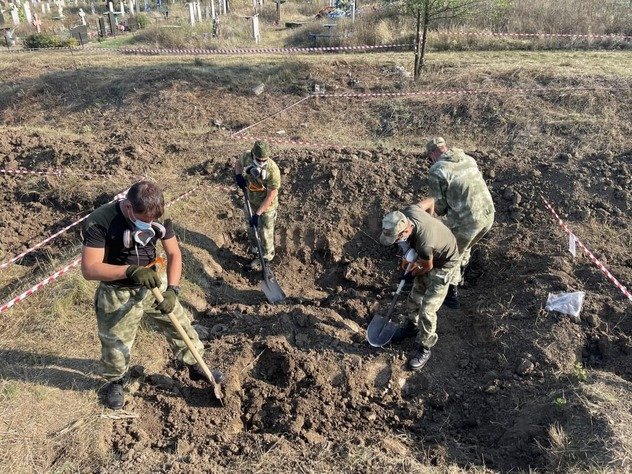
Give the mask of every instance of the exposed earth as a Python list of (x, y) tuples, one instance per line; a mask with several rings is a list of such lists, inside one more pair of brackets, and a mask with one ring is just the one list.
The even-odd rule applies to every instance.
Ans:
[[(475, 252), (462, 292), (462, 310), (440, 309), (439, 340), (428, 366), (416, 374), (405, 369), (407, 355), (414, 349), (412, 341), (375, 350), (365, 343), (365, 327), (373, 315), (387, 306), (396, 285), (397, 253), (377, 243), (381, 216), (425, 196), (428, 161), (421, 147), (276, 147), (284, 181), (277, 235), (278, 256), (272, 269), (289, 298), (283, 304), (269, 305), (258, 288), (259, 277), (247, 271), (246, 231), (239, 194), (232, 184), (231, 160), (250, 143), (226, 140), (227, 132), (217, 125), (194, 139), (147, 126), (146, 116), (118, 108), (118, 128), (106, 132), (97, 126), (109, 116), (86, 119), (94, 134), (76, 135), (69, 131), (71, 119), (61, 119), (59, 134), (36, 123), (20, 128), (14, 105), (4, 111), (5, 125), (0, 141), (4, 169), (68, 170), (66, 176), (1, 176), (0, 251), (2, 262), (105, 202), (142, 175), (159, 180), (169, 200), (197, 186), (197, 190), (172, 208), (185, 258), (185, 290), (182, 299), (191, 310), (207, 346), (206, 361), (226, 374), (224, 407), (212, 400), (206, 384), (188, 381), (185, 370), (170, 361), (163, 341), (156, 370), (134, 369), (124, 412), (138, 416), (101, 422), (99, 451), (114, 454), (90, 469), (101, 472), (174, 472), (252, 470), (246, 462), (268, 456), (277, 461), (267, 470), (373, 472), (388, 458), (390, 469), (417, 473), (420, 467), (501, 471), (591, 469), (630, 471), (632, 444), (625, 426), (632, 426), (632, 326), (630, 301), (582, 254), (573, 259), (567, 250), (567, 237), (540, 200), (542, 192), (578, 236), (624, 285), (632, 283), (632, 146), (592, 149), (571, 144), (600, 130), (562, 139), (556, 148), (516, 146), (512, 149), (464, 145), (465, 151), (476, 159), (494, 196), (497, 224)], [(21, 280), (3, 280), (3, 302), (50, 273), (49, 259), (58, 267), (78, 253), (79, 234), (74, 230), (19, 262)], [(580, 321), (544, 309), (548, 292), (586, 291)], [(147, 104), (153, 124), (173, 121), (170, 91), (163, 89), (164, 116)], [(61, 469), (69, 444), (62, 442), (49, 470)], [(459, 147), (455, 130), (444, 128), (440, 131)], [(106, 173), (109, 178), (81, 178), (80, 173)], [(618, 125), (629, 132), (630, 110)], [(4, 339), (0, 347), (8, 353), (17, 346)], [(214, 111), (206, 107), (199, 113), (208, 119)], [(10, 358), (0, 367), (8, 378)], [(94, 391), (101, 385), (95, 375), (90, 385)], [(477, 143), (474, 134), (465, 143)]]

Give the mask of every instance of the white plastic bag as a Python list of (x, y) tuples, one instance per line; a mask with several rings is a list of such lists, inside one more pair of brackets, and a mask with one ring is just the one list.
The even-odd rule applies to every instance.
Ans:
[(579, 315), (581, 311), (585, 294), (584, 292), (575, 292), (571, 293), (567, 293), (555, 294), (549, 293), (545, 309), (551, 311), (555, 311), (572, 316), (577, 319), (579, 319)]

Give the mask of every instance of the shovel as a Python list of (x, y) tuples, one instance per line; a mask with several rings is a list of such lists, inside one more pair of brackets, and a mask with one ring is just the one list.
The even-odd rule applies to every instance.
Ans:
[[(223, 406), (223, 396), (220, 385), (216, 380), (206, 364), (196, 349), (193, 343), (182, 326), (172, 312), (168, 314), (171, 322), (178, 332), (180, 336), (184, 341), (187, 347), (207, 377), (213, 388), (213, 393)], [(160, 288), (152, 288), (152, 292), (159, 305), (164, 299), (159, 289)]]
[(399, 284), (392, 300), (386, 314), (383, 316), (379, 314), (375, 315), (367, 328), (366, 338), (370, 345), (374, 347), (382, 347), (389, 342), (397, 330), (401, 326), (396, 322), (391, 320), (390, 318), (406, 281), (402, 279)]
[[(272, 271), (263, 256), (263, 250), (259, 234), (257, 227), (253, 227), (255, 238), (257, 245), (259, 258), (262, 266), (263, 280), (260, 282), (262, 290), (270, 303), (276, 303), (285, 300), (286, 296), (282, 289), (279, 285)], [(244, 198), (249, 220), (252, 219), (252, 210), (245, 188), (244, 191)]]

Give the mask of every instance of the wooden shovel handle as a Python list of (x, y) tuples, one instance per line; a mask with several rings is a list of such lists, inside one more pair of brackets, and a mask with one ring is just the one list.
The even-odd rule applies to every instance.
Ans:
[[(188, 349), (204, 372), (211, 384), (212, 384), (215, 396), (221, 401), (222, 397), (220, 386), (216, 381), (212, 373), (196, 349), (193, 343), (184, 329), (173, 313), (169, 313), (168, 315), (171, 322), (174, 326), (185, 343)], [(152, 288), (151, 290), (156, 300), (160, 304), (164, 299), (159, 288)]]

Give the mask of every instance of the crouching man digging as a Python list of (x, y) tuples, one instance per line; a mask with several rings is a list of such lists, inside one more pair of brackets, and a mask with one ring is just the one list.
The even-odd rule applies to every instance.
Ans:
[[(162, 192), (153, 182), (143, 181), (133, 185), (128, 191), (126, 199), (104, 205), (95, 210), (86, 221), (83, 246), (81, 268), (84, 279), (100, 281), (95, 297), (98, 332), (101, 343), (101, 363), (103, 375), (108, 382), (105, 398), (106, 407), (119, 410), (124, 404), (123, 384), (130, 364), (131, 350), (143, 315), (149, 316), (165, 335), (179, 359), (189, 367), (189, 377), (193, 380), (207, 379), (169, 318), (169, 312), (176, 317), (200, 354), (205, 350), (196, 332), (191, 325), (187, 313), (178, 300), (182, 263), (181, 253), (170, 218), (162, 224), (155, 221), (164, 214), (164, 200)], [(167, 276), (157, 274), (153, 263), (156, 259), (156, 243), (160, 239), (167, 258)], [(164, 299), (161, 304), (156, 304), (151, 288), (160, 288)]]
[(390, 212), (383, 218), (380, 242), (387, 246), (398, 243), (405, 253), (411, 248), (415, 250), (418, 258), (412, 269), (405, 275), (406, 279), (413, 280), (413, 287), (406, 305), (406, 313), (400, 316), (400, 327), (391, 340), (393, 342), (399, 342), (408, 337), (416, 337), (417, 349), (408, 360), (409, 369), (420, 370), (430, 358), (432, 347), (437, 343), (437, 312), (446, 297), (449, 284), (453, 277), (454, 272), (458, 271), (459, 257), (456, 239), (450, 230), (441, 222), (426, 212), (418, 205), (411, 205), (403, 210)]

